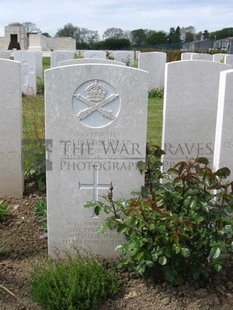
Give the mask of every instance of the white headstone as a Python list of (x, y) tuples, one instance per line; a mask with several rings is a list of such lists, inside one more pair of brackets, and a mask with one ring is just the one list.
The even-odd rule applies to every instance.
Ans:
[(134, 51), (115, 51), (114, 54), (114, 60), (118, 61), (123, 62), (128, 66), (129, 66), (133, 67), (134, 65)]
[(43, 61), (42, 52), (37, 51), (36, 53), (35, 51), (36, 57), (36, 76), (42, 79), (43, 77)]
[(96, 63), (109, 64), (120, 65), (125, 66), (125, 63), (112, 60), (107, 59), (89, 58), (85, 58), (81, 59), (77, 59), (67, 60), (59, 62), (58, 66), (63, 66), (77, 64), (83, 64)]
[(163, 138), (162, 147), (166, 153), (163, 157), (164, 167), (164, 171), (174, 166), (177, 162), (191, 158), (202, 157), (207, 157), (213, 164), (213, 152), (217, 111), (219, 76), (221, 71), (229, 69), (229, 66), (220, 63), (207, 61), (179, 61), (166, 64), (165, 83), (164, 114), (163, 117)]
[(225, 63), (225, 58), (226, 54), (220, 53), (215, 54), (213, 56), (213, 60), (214, 62), (218, 62)]
[(205, 53), (197, 53), (192, 55), (192, 60), (200, 60), (213, 61), (213, 55)]
[(74, 51), (67, 51), (64, 50), (60, 51), (55, 51), (51, 52), (51, 63), (50, 67), (52, 68), (57, 67), (59, 62), (62, 61), (72, 59), (74, 59), (75, 53)]
[(233, 174), (233, 87), (232, 89), (233, 81), (233, 70), (226, 70), (228, 71), (221, 72), (220, 76), (218, 104), (216, 129), (213, 165), (214, 169), (216, 170), (223, 167), (228, 167), (231, 171), (231, 181)]
[(192, 56), (196, 54), (197, 53), (191, 53), (187, 52), (185, 53), (181, 53), (181, 58), (182, 62), (184, 60), (192, 60)]
[(114, 198), (129, 198), (132, 191), (139, 190), (144, 181), (137, 168), (137, 161), (145, 159), (147, 116), (148, 86), (148, 72), (122, 66), (98, 64), (83, 64), (50, 69), (45, 71), (46, 101), (46, 140), (51, 142), (52, 147), (47, 148), (52, 150), (47, 156), (50, 163), (47, 173), (48, 225), (49, 254), (53, 255), (55, 250), (64, 250), (73, 245), (91, 250), (93, 254), (109, 257), (115, 257), (114, 248), (123, 240), (114, 232), (107, 232), (103, 237), (99, 237), (98, 230), (104, 219), (103, 215), (95, 217), (92, 209), (87, 209), (83, 207), (86, 201), (101, 199), (100, 195), (107, 195), (111, 182), (114, 188), (113, 192)]
[(139, 53), (139, 59), (138, 68), (149, 72), (149, 90), (156, 89), (162, 89), (164, 86), (165, 69), (166, 59), (166, 53), (160, 52), (146, 52), (144, 53)]
[(36, 95), (37, 84), (36, 73), (36, 65), (37, 61), (36, 54), (35, 52), (25, 51), (15, 51), (14, 54), (14, 60), (19, 61), (21, 64), (21, 74), (22, 92), (27, 95)]
[(89, 51), (85, 51), (84, 54), (84, 58), (89, 58), (106, 59), (106, 51), (92, 50), (87, 50)]
[(0, 196), (6, 195), (17, 196), (22, 196), (23, 192), (23, 180), (22, 157), (22, 147), (21, 143), (22, 137), (22, 104), (21, 81), (21, 67), (19, 62), (0, 59), (0, 134)]
[(5, 50), (0, 50), (0, 58), (6, 59), (10, 59), (11, 53), (11, 51)]
[(233, 55), (225, 55), (225, 62), (223, 63), (233, 66)]

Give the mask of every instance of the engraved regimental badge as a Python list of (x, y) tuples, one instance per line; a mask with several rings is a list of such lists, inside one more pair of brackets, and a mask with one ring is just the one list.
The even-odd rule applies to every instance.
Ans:
[(73, 96), (73, 110), (75, 115), (83, 125), (88, 127), (95, 128), (100, 128), (108, 125), (112, 123), (117, 117), (119, 113), (120, 109), (120, 100), (119, 96), (116, 92), (115, 88), (110, 84), (102, 80), (89, 80), (78, 87)]

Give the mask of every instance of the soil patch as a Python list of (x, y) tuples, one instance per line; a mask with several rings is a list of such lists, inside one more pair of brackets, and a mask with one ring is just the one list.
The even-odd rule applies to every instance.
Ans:
[[(9, 204), (10, 210), (10, 219), (0, 225), (0, 248), (2, 248), (8, 238), (10, 238), (21, 226), (22, 230), (6, 250), (0, 257), (0, 283), (13, 292), (17, 297), (17, 299), (0, 289), (0, 310), (38, 310), (42, 308), (31, 300), (29, 291), (30, 279), (30, 272), (34, 261), (47, 254), (47, 240), (46, 235), (42, 228), (39, 218), (34, 213), (34, 204), (42, 198), (39, 194), (31, 194), (21, 199), (11, 197), (0, 197)], [(118, 273), (122, 286), (121, 290), (114, 299), (103, 302), (99, 308), (100, 310), (115, 309), (125, 309), (184, 310), (182, 309), (193, 310), (199, 309), (206, 310), (233, 310), (233, 271), (230, 269), (222, 272), (206, 283), (188, 283), (184, 285), (176, 287), (172, 287), (164, 283), (156, 283), (151, 280), (146, 280), (141, 278), (130, 272), (120, 272)]]

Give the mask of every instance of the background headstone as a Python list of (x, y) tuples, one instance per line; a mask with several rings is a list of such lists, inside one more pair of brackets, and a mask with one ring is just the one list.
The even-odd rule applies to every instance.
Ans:
[(52, 68), (57, 67), (59, 62), (62, 61), (72, 59), (74, 59), (75, 53), (74, 51), (67, 51), (61, 50), (63, 51), (55, 51), (51, 52), (51, 63), (50, 67)]
[(108, 64), (121, 65), (125, 66), (125, 63), (112, 60), (107, 59), (89, 58), (85, 58), (81, 59), (77, 59), (67, 60), (59, 62), (58, 66), (63, 66), (77, 64), (82, 64), (97, 63)]
[(139, 53), (138, 64), (138, 68), (149, 72), (149, 90), (156, 89), (162, 89), (164, 86), (165, 69), (166, 59), (166, 53), (160, 52), (146, 52), (144, 53)]
[(6, 59), (10, 59), (11, 53), (10, 51), (4, 50), (0, 50), (0, 58)]
[(88, 58), (101, 59), (106, 59), (106, 51), (103, 51), (93, 50), (91, 51), (85, 51), (84, 54), (84, 58)]
[(114, 54), (114, 60), (118, 61), (123, 62), (128, 66), (129, 66), (133, 67), (134, 65), (134, 51), (115, 51)]
[(225, 63), (225, 58), (226, 54), (222, 53), (218, 53), (213, 55), (213, 60), (214, 62), (218, 62)]
[(213, 55), (205, 53), (196, 53), (192, 55), (192, 60), (200, 60), (213, 61)]
[(14, 60), (19, 61), (21, 64), (21, 74), (22, 92), (27, 95), (36, 95), (37, 86), (36, 71), (36, 65), (37, 61), (36, 54), (35, 52), (25, 51), (15, 51), (14, 54)]
[(188, 53), (181, 53), (181, 60), (192, 60), (192, 56), (196, 54), (197, 53), (192, 53), (186, 52)]
[(21, 82), (21, 66), (19, 62), (0, 59), (0, 134), (0, 196), (9, 195), (19, 197), (23, 195), (23, 179), (22, 156), (22, 147), (21, 143), (22, 137), (22, 105)]
[(109, 257), (115, 257), (114, 248), (123, 240), (114, 232), (107, 232), (103, 237), (99, 236), (98, 229), (104, 219), (103, 215), (95, 217), (92, 209), (87, 209), (83, 207), (86, 201), (101, 199), (100, 195), (106, 195), (112, 182), (114, 199), (120, 198), (129, 198), (132, 191), (138, 191), (144, 182), (144, 178), (137, 169), (137, 161), (145, 159), (147, 116), (148, 86), (148, 72), (123, 66), (95, 64), (60, 66), (59, 67), (45, 71), (46, 103), (46, 135), (47, 143), (51, 142), (52, 147), (47, 148), (52, 151), (47, 154), (49, 162), (47, 173), (48, 228), (49, 254), (52, 255), (56, 249), (62, 251), (73, 245), (91, 250), (93, 254)]
[(162, 147), (166, 153), (163, 157), (164, 170), (173, 167), (177, 162), (191, 158), (202, 157), (207, 157), (213, 164), (213, 153), (217, 112), (218, 92), (220, 71), (230, 69), (230, 66), (216, 62), (204, 61), (178, 61), (166, 64), (165, 83), (164, 111), (163, 120), (163, 138)]
[(225, 62), (223, 63), (233, 66), (233, 55), (225, 55)]
[(221, 72), (220, 77), (219, 89), (218, 108), (215, 138), (214, 157), (213, 162), (213, 166), (215, 170), (224, 167), (228, 167), (231, 171), (231, 182), (233, 178), (233, 87), (232, 89), (233, 81), (233, 70), (229, 70)]

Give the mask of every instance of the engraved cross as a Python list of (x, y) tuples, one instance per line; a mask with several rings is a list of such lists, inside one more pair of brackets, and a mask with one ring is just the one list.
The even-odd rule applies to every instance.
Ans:
[[(105, 184), (99, 183), (99, 175), (98, 171), (100, 167), (99, 165), (93, 165), (93, 183), (89, 184), (83, 184), (79, 182), (79, 188), (80, 190), (85, 189), (92, 189), (93, 191), (93, 198), (92, 196), (93, 201), (97, 201), (98, 200), (99, 192), (100, 189), (109, 189), (110, 185), (111, 184)], [(94, 213), (92, 217), (96, 217)]]

